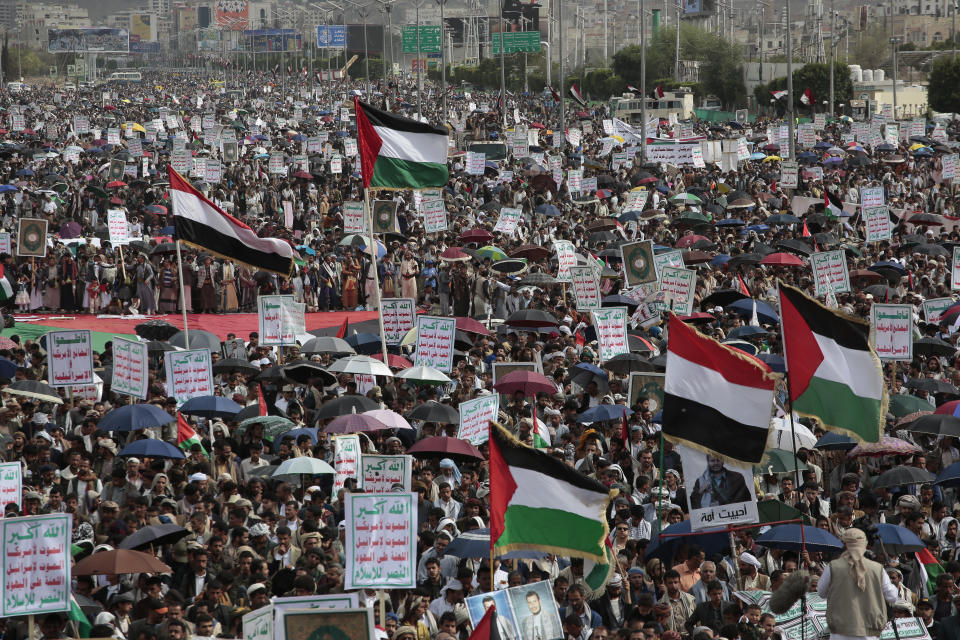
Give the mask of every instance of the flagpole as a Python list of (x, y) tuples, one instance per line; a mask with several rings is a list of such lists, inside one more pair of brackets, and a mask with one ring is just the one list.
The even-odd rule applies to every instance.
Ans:
[[(789, 405), (788, 409), (790, 421), (791, 440), (791, 444), (794, 461), (794, 481), (796, 489), (800, 489), (800, 478), (797, 460), (797, 453), (794, 416), (792, 401), (793, 403), (790, 381), (789, 368), (787, 360), (787, 352), (783, 324), (782, 320), (780, 324), (781, 344), (783, 349), (784, 367), (784, 375), (786, 382)], [(777, 298), (781, 303), (781, 316), (782, 314), (782, 297), (780, 291), (780, 281), (778, 278), (777, 283)]]
[(182, 315), (184, 328), (183, 328), (185, 339), (185, 346), (188, 350), (190, 347), (186, 305), (187, 301), (185, 295), (182, 258), (180, 243), (178, 239), (175, 240), (178, 274)]
[[(374, 233), (374, 228), (371, 208), (369, 198), (369, 189), (364, 187), (364, 216), (369, 226), (369, 239), (371, 255), (371, 266), (375, 287), (375, 300), (378, 316), (378, 320), (383, 361), (385, 365), (389, 366), (382, 310), (379, 275), (377, 263), (378, 249)], [(364, 275), (364, 282), (368, 276)]]

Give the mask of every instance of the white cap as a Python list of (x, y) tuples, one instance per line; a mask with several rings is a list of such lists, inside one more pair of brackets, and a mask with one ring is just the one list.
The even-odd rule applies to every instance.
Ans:
[(206, 474), (202, 472), (198, 472), (189, 476), (189, 482), (199, 482), (206, 481), (208, 478)]

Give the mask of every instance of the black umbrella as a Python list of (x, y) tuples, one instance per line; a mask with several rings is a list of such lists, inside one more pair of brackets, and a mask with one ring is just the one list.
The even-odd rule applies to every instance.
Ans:
[(957, 351), (955, 346), (941, 339), (933, 337), (925, 337), (913, 342), (914, 355), (931, 356), (938, 356), (951, 357)]
[(169, 339), (170, 344), (181, 348), (200, 349), (206, 348), (214, 352), (220, 351), (221, 347), (221, 342), (219, 337), (209, 331), (193, 329), (189, 331), (189, 347), (187, 344), (187, 337), (185, 332), (179, 331), (171, 337)]
[(603, 391), (609, 391), (609, 382), (607, 373), (594, 365), (586, 363), (581, 363), (570, 368), (569, 373), (565, 381), (567, 383), (573, 382), (582, 387), (586, 387), (590, 382), (594, 382)]
[(615, 356), (604, 362), (602, 367), (618, 375), (628, 375), (632, 373), (655, 372), (661, 370), (652, 364), (645, 358), (635, 353), (626, 353)]
[(922, 244), (913, 247), (912, 250), (915, 253), (919, 253), (924, 255), (936, 257), (939, 256), (947, 257), (952, 254), (947, 249), (940, 245), (934, 244)]
[(613, 233), (609, 231), (600, 231), (589, 234), (589, 242), (592, 244), (596, 244), (610, 242), (614, 242), (617, 240), (617, 236)]
[(275, 365), (262, 370), (254, 379), (258, 381), (285, 381), (287, 378), (282, 367)]
[(906, 427), (906, 430), (915, 433), (922, 433), (945, 436), (960, 436), (960, 418), (951, 415), (934, 413), (919, 417)]
[(739, 300), (750, 297), (737, 290), (733, 289), (718, 289), (705, 298), (701, 302), (701, 308), (718, 306), (725, 307)]
[(794, 239), (787, 239), (778, 242), (776, 247), (791, 252), (806, 256), (811, 255), (814, 251), (810, 245), (800, 240)]
[(893, 296), (899, 295), (897, 291), (886, 285), (877, 284), (875, 285), (871, 285), (865, 288), (863, 292), (873, 295), (875, 299), (878, 299), (883, 301), (892, 299)]
[(320, 378), (324, 387), (336, 383), (336, 377), (322, 368), (319, 364), (306, 360), (298, 360), (287, 364), (282, 369), (285, 376), (289, 379), (303, 384), (307, 384), (311, 378)]
[(145, 526), (134, 533), (124, 538), (118, 545), (118, 549), (139, 550), (162, 545), (175, 543), (190, 533), (188, 530), (174, 523), (161, 524)]
[(168, 342), (156, 341), (152, 341), (147, 343), (148, 353), (155, 353), (176, 351), (178, 348)]
[(245, 375), (254, 375), (260, 373), (260, 367), (246, 360), (237, 358), (228, 358), (220, 360), (213, 364), (212, 370), (215, 375), (224, 374), (239, 373)]
[(872, 486), (874, 489), (899, 487), (914, 484), (921, 484), (933, 481), (936, 476), (928, 471), (917, 467), (907, 466), (898, 466), (883, 473), (874, 481)]
[(435, 422), (449, 424), (455, 424), (459, 422), (459, 410), (453, 407), (434, 401), (428, 401), (413, 408), (407, 418), (411, 420), (422, 420), (428, 422)]
[(944, 393), (949, 394), (958, 394), (958, 389), (951, 384), (943, 380), (939, 380), (928, 378), (922, 378), (918, 379), (908, 379), (905, 385), (907, 388), (921, 390), (936, 394)]
[(176, 249), (177, 243), (173, 242), (165, 242), (167, 243), (162, 243), (150, 249), (149, 253), (152, 255), (161, 255), (172, 254), (176, 253)]
[(526, 309), (516, 312), (510, 315), (504, 323), (509, 326), (528, 328), (539, 328), (554, 327), (559, 324), (556, 318), (552, 315), (542, 310), (530, 309)]
[(756, 253), (749, 253), (747, 254), (741, 254), (733, 257), (726, 263), (729, 270), (736, 270), (738, 267), (748, 265), (757, 265), (763, 257)]
[(154, 340), (163, 341), (168, 340), (174, 335), (181, 331), (179, 328), (164, 320), (157, 319), (153, 319), (135, 326), (135, 333), (139, 336), (148, 340)]
[(379, 409), (381, 405), (365, 396), (357, 395), (346, 395), (323, 403), (317, 411), (317, 415), (318, 419), (325, 419), (332, 418), (353, 413), (361, 413), (372, 410)]

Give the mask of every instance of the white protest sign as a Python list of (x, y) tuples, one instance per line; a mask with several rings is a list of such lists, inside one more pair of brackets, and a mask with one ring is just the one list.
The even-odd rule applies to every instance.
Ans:
[(627, 193), (627, 199), (623, 209), (626, 211), (642, 211), (649, 197), (649, 191), (643, 189), (641, 190), (632, 190)]
[(344, 520), (346, 524), (344, 548), (346, 553), (344, 588), (348, 590), (368, 588), (401, 589), (412, 589), (416, 587), (417, 539), (417, 495), (412, 493), (365, 494), (347, 493), (344, 497)]
[(860, 190), (860, 203), (863, 208), (870, 208), (883, 206), (885, 204), (884, 197), (884, 191), (883, 187), (862, 187)]
[(946, 154), (941, 157), (941, 164), (942, 168), (941, 173), (942, 180), (951, 180), (957, 177), (958, 154)]
[(554, 242), (554, 247), (557, 253), (559, 267), (557, 279), (563, 282), (571, 282), (571, 277), (570, 269), (577, 264), (575, 249), (573, 244), (569, 241), (558, 240)]
[(893, 231), (893, 225), (890, 219), (888, 207), (884, 206), (876, 207), (863, 207), (862, 214), (866, 229), (866, 242), (878, 242), (891, 239)]
[(394, 485), (401, 485), (404, 491), (410, 491), (412, 486), (412, 475), (413, 459), (411, 455), (391, 455), (361, 454), (361, 469), (362, 485), (365, 493), (376, 494), (392, 492)]
[(168, 395), (174, 397), (179, 405), (194, 397), (214, 395), (214, 389), (210, 349), (194, 349), (164, 353), (164, 360)]
[(684, 268), (685, 266), (681, 250), (673, 250), (653, 255), (653, 261), (658, 280), (661, 276), (661, 272), (664, 267), (673, 267)]
[(111, 384), (111, 390), (114, 392), (146, 400), (148, 390), (149, 374), (148, 345), (143, 342), (122, 338), (118, 336), (113, 339), (113, 364)]
[(676, 313), (681, 316), (690, 315), (693, 311), (693, 307), (696, 282), (696, 272), (690, 269), (668, 266), (663, 266), (660, 275), (660, 288), (663, 293), (667, 308), (671, 308)]
[(781, 172), (780, 187), (792, 189), (798, 187), (799, 174), (798, 163), (794, 161), (783, 161), (781, 164)]
[(8, 618), (18, 616), (70, 611), (71, 607), (71, 552), (72, 514), (50, 514), (15, 518), (6, 518), (0, 521), (0, 536), (3, 552), (3, 569), (0, 580), (3, 596), (0, 600), (0, 617)]
[(358, 488), (362, 486), (362, 478), (359, 474), (361, 451), (358, 434), (334, 436), (334, 463), (335, 475), (333, 489), (334, 493), (344, 487), (347, 479), (356, 479)]
[(13, 462), (0, 463), (0, 511), (4, 510), (8, 504), (13, 504), (20, 505), (22, 496), (22, 464), (18, 461)]
[(269, 346), (276, 345), (292, 345), (296, 343), (296, 336), (306, 333), (305, 322), (305, 304), (296, 302), (294, 295), (260, 295), (257, 300), (259, 333), (260, 331), (260, 344)]
[(911, 361), (913, 357), (913, 306), (896, 304), (875, 304), (871, 308), (871, 340), (877, 354), (882, 360), (899, 361)]
[(120, 209), (109, 209), (107, 213), (108, 230), (110, 243), (115, 246), (120, 245), (127, 245), (130, 241), (126, 216), (124, 211)]
[(924, 300), (922, 304), (925, 322), (929, 324), (938, 324), (943, 313), (957, 302), (954, 298), (950, 297), (937, 298)]
[(384, 335), (387, 345), (398, 345), (403, 338), (415, 325), (416, 312), (415, 301), (411, 298), (382, 298), (380, 307), (383, 319)]
[(951, 290), (956, 290), (960, 289), (960, 246), (953, 248), (951, 267)]
[(459, 409), (460, 425), (457, 437), (468, 441), (477, 446), (488, 440), (489, 436), (489, 422), (498, 421), (499, 403), (499, 394), (494, 393), (459, 403)]
[(45, 337), (48, 356), (48, 383), (54, 387), (65, 387), (90, 384), (94, 383), (93, 364), (92, 333), (88, 330), (62, 330), (48, 332)]
[(575, 296), (577, 311), (591, 311), (601, 309), (601, 295), (598, 277), (595, 268), (591, 266), (575, 266), (570, 268), (571, 278)]
[(448, 228), (447, 213), (445, 206), (444, 201), (439, 199), (425, 201), (421, 204), (424, 218), (424, 229), (426, 233), (438, 233), (444, 231)]
[(8, 232), (0, 232), (0, 253), (12, 254), (12, 234)]
[(247, 613), (242, 618), (242, 640), (274, 640), (274, 608), (272, 604), (269, 604)]
[(455, 319), (440, 317), (419, 315), (417, 319), (417, 334), (415, 360), (415, 366), (429, 366), (437, 369), (445, 373), (451, 373), (453, 366), (454, 353)]
[(517, 208), (502, 207), (497, 222), (493, 230), (495, 232), (503, 233), (508, 235), (512, 235), (516, 229), (521, 218), (521, 209)]
[(363, 202), (347, 201), (343, 203), (344, 219), (344, 234), (363, 234), (367, 233), (367, 221), (364, 215), (364, 207)]
[(813, 253), (810, 258), (815, 284), (815, 296), (825, 295), (829, 292), (836, 293), (842, 293), (850, 291), (850, 281), (844, 251), (840, 250)]
[(627, 307), (610, 307), (610, 308), (595, 310), (591, 312), (599, 346), (599, 356), (602, 363), (615, 356), (629, 352), (627, 333), (627, 321), (629, 317)]
[(479, 152), (467, 152), (466, 159), (466, 171), (468, 175), (483, 175), (485, 163), (485, 153)]

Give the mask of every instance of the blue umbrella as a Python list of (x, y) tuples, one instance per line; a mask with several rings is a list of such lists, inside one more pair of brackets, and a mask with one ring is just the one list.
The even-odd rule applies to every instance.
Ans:
[(797, 158), (801, 160), (807, 160), (814, 159), (818, 158), (817, 154), (809, 151), (805, 151), (797, 155)]
[(814, 146), (815, 149), (830, 149), (833, 145), (829, 143), (824, 141), (818, 141)]
[(769, 332), (761, 327), (750, 325), (745, 325), (734, 329), (728, 334), (728, 338), (733, 339), (738, 339), (746, 337), (759, 336), (766, 336)]
[(120, 407), (109, 412), (98, 422), (98, 428), (105, 431), (131, 431), (165, 425), (176, 419), (168, 413), (153, 404), (133, 404)]
[(184, 453), (175, 446), (165, 441), (154, 439), (142, 439), (130, 443), (119, 452), (117, 456), (128, 456), (177, 459), (185, 459)]
[(300, 436), (305, 435), (309, 436), (314, 445), (318, 443), (317, 428), (298, 428), (286, 432), (275, 438), (275, 442), (280, 443), (285, 437), (291, 437), (296, 441)]
[(771, 528), (756, 538), (757, 544), (773, 549), (793, 550), (798, 551), (804, 548), (808, 551), (830, 553), (843, 551), (843, 544), (838, 538), (825, 530), (810, 526), (803, 526), (799, 524), (782, 524)]
[(960, 462), (956, 462), (941, 471), (933, 482), (935, 484), (947, 487), (955, 487), (960, 486)]
[(560, 210), (554, 205), (545, 203), (536, 207), (536, 213), (537, 213), (551, 217), (556, 217), (561, 215)]
[(33, 170), (26, 168), (17, 171), (15, 175), (18, 176), (24, 177), (25, 176), (33, 176), (36, 174)]
[(0, 358), (0, 377), (12, 379), (15, 378), (16, 372), (18, 368), (15, 363), (6, 358)]
[(380, 335), (369, 333), (358, 333), (347, 336), (346, 341), (358, 354), (368, 355), (372, 355), (380, 352), (382, 347)]
[(844, 159), (840, 157), (836, 156), (831, 156), (829, 157), (828, 157), (823, 160), (823, 164), (834, 163), (838, 163), (836, 164), (842, 163)]
[(852, 437), (834, 432), (829, 432), (819, 439), (815, 444), (815, 448), (823, 450), (838, 450), (847, 451), (856, 447), (856, 442)]
[(296, 250), (302, 251), (309, 255), (316, 255), (316, 250), (306, 245), (298, 245)]
[(731, 311), (743, 317), (752, 318), (755, 303), (757, 316), (760, 322), (764, 324), (779, 324), (779, 317), (776, 311), (767, 303), (762, 301), (751, 299), (742, 299), (725, 306), (726, 310)]
[(887, 523), (881, 523), (877, 525), (879, 538), (883, 545), (885, 551), (889, 554), (896, 554), (919, 551), (926, 548), (922, 540), (907, 528)]
[(5, 193), (18, 191), (18, 187), (14, 185), (8, 184), (0, 185), (0, 193)]
[(785, 373), (786, 369), (785, 362), (782, 356), (768, 353), (760, 353), (756, 356), (768, 365), (773, 372)]
[(731, 256), (724, 254), (718, 254), (711, 259), (710, 264), (713, 267), (719, 267), (727, 263), (731, 258)]
[(741, 235), (746, 235), (751, 231), (755, 231), (759, 233), (766, 232), (770, 230), (769, 226), (765, 224), (757, 224), (744, 227), (740, 232)]
[(901, 277), (906, 275), (906, 269), (898, 262), (891, 260), (878, 262), (868, 267), (868, 270), (874, 271), (883, 274), (883, 271), (887, 269), (897, 272)]
[(716, 222), (716, 226), (720, 227), (733, 226), (742, 226), (746, 224), (744, 221), (738, 218), (727, 218)]
[(302, 142), (306, 140), (307, 138), (305, 135), (301, 134), (297, 134), (291, 137), (292, 142), (293, 141)]
[[(647, 548), (645, 555), (646, 559), (655, 557), (668, 564), (681, 545), (696, 544), (700, 546), (708, 558), (714, 554), (723, 552), (729, 545), (729, 537), (726, 529), (711, 529), (697, 532), (695, 536), (687, 536), (660, 538), (655, 535)], [(686, 520), (669, 526), (662, 530), (662, 534), (691, 534), (691, 520)]]
[(767, 155), (761, 152), (753, 152), (755, 153), (751, 153), (749, 159), (754, 161), (759, 160), (763, 160), (766, 156)]
[(728, 346), (742, 351), (750, 355), (756, 355), (758, 351), (758, 347), (751, 343), (740, 340), (724, 340), (723, 343)]
[(589, 423), (607, 421), (622, 419), (625, 411), (627, 416), (633, 414), (632, 410), (623, 405), (611, 404), (600, 404), (578, 415), (577, 420), (582, 423)]
[[(449, 543), (445, 550), (445, 554), (460, 558), (490, 558), (490, 528), (481, 528), (462, 533)], [(532, 550), (520, 550), (511, 552), (499, 557), (506, 558), (515, 558), (538, 559), (545, 557), (545, 553)]]
[(244, 408), (242, 406), (230, 399), (219, 396), (200, 396), (191, 399), (184, 403), (180, 410), (181, 414), (196, 415), (204, 417), (230, 417), (234, 416)]

